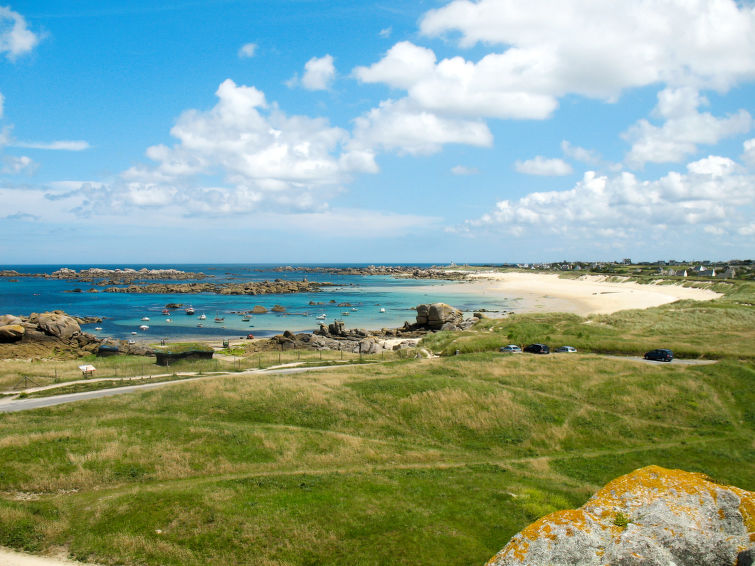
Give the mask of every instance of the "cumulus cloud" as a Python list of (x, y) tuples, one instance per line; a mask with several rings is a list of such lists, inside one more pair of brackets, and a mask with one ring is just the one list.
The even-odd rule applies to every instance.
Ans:
[(515, 168), (518, 172), (530, 175), (549, 176), (559, 176), (568, 175), (573, 172), (572, 167), (566, 162), (559, 158), (546, 158), (542, 156), (538, 156), (529, 160), (515, 162)]
[(656, 180), (642, 181), (628, 171), (612, 177), (598, 175), (589, 170), (578, 183), (568, 190), (531, 193), (516, 201), (504, 200), (497, 202), (494, 210), (478, 219), (467, 221), (463, 229), (472, 230), (495, 228), (517, 236), (542, 233), (591, 240), (596, 236), (626, 239), (638, 237), (653, 230), (687, 226), (702, 229), (706, 226), (734, 234), (749, 222), (748, 210), (755, 202), (755, 177), (727, 157), (711, 156), (689, 164), (685, 173), (671, 172)]
[[(122, 174), (123, 183), (117, 190), (119, 204), (138, 206), (166, 206), (170, 203), (179, 204), (190, 213), (229, 214), (249, 212), (271, 204), (281, 209), (298, 210), (316, 210), (325, 207), (328, 198), (339, 191), (341, 185), (357, 173), (378, 171), (372, 152), (354, 146), (347, 131), (329, 125), (326, 119), (301, 116), (288, 116), (266, 100), (264, 93), (252, 86), (238, 85), (228, 78), (216, 90), (217, 104), (208, 111), (188, 110), (179, 117), (170, 134), (178, 140), (173, 146), (159, 145), (148, 148), (147, 155), (154, 164), (134, 166)], [(221, 182), (207, 183), (205, 178), (217, 176)]]
[(0, 169), (0, 172), (7, 174), (18, 174), (24, 172), (31, 173), (36, 169), (37, 165), (32, 159), (27, 156), (6, 156), (2, 158), (3, 165)]
[(91, 148), (90, 144), (86, 141), (80, 140), (57, 140), (59, 141), (45, 142), (29, 142), (15, 141), (11, 144), (15, 147), (33, 149), (51, 150), (74, 151), (83, 151)]
[(747, 140), (743, 143), (744, 154), (743, 152), (742, 157), (743, 162), (752, 167), (755, 168), (755, 138)]
[(584, 163), (595, 165), (601, 162), (601, 157), (599, 153), (593, 150), (589, 150), (572, 144), (566, 140), (561, 141), (561, 149), (565, 156)]
[(336, 74), (333, 57), (330, 55), (326, 55), (320, 58), (314, 57), (305, 64), (304, 73), (300, 79), (296, 74), (287, 83), (288, 87), (293, 87), (301, 85), (305, 89), (313, 91), (320, 90), (329, 90)]
[(244, 58), (250, 58), (254, 57), (257, 47), (256, 43), (246, 43), (239, 48), (238, 53), (238, 57), (243, 59)]
[(724, 118), (718, 118), (706, 112), (702, 113), (698, 111), (699, 106), (707, 105), (707, 100), (694, 89), (685, 87), (677, 89), (668, 88), (658, 93), (658, 103), (653, 113), (666, 121), (660, 126), (653, 125), (647, 120), (643, 119), (631, 127), (621, 136), (633, 144), (625, 159), (632, 167), (641, 167), (648, 162), (658, 163), (682, 161), (686, 157), (696, 152), (701, 144), (712, 145), (727, 137), (748, 132), (752, 124), (752, 117), (744, 109)]
[(472, 168), (461, 165), (457, 165), (451, 168), (451, 173), (458, 176), (465, 176), (479, 174), (479, 170), (476, 168)]
[[(438, 61), (432, 50), (404, 41), (393, 46), (380, 61), (368, 67), (356, 67), (352, 73), (363, 83), (384, 83), (392, 87), (407, 90), (409, 99), (418, 106), (431, 111), (456, 115), (504, 118), (547, 118), (555, 109), (558, 101), (551, 93), (549, 73), (550, 62), (537, 53), (526, 54), (515, 50), (502, 54), (489, 54), (476, 63), (470, 62), (459, 56)], [(538, 69), (537, 73), (526, 71), (529, 67)]]
[(454, 0), (445, 6), (425, 14), (420, 23), (421, 33), (432, 37), (458, 31), (462, 47), (469, 47), (479, 43), (508, 47), (506, 53), (518, 52), (523, 64), (518, 72), (548, 81), (551, 95), (568, 92), (608, 99), (616, 97), (623, 89), (658, 83), (725, 90), (738, 82), (755, 77), (755, 9), (752, 5), (731, 0), (666, 0), (662, 2), (602, 2), (594, 0), (535, 0), (524, 3), (505, 0)]
[(11, 10), (9, 7), (0, 6), (0, 54), (4, 53), (9, 60), (13, 61), (21, 55), (31, 52), (41, 39), (41, 36), (28, 29), (25, 18), (20, 14)]
[(443, 117), (415, 107), (407, 99), (396, 101), (388, 100), (355, 120), (353, 147), (372, 151), (376, 148), (390, 151), (394, 150), (402, 154), (418, 155), (435, 153), (441, 150), (444, 144), (455, 143), (486, 147), (492, 146), (492, 135), (486, 124), (482, 121)]

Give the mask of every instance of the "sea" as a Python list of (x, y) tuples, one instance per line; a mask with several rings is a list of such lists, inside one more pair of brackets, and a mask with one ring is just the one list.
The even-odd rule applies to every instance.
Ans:
[[(0, 314), (24, 315), (61, 309), (70, 315), (102, 317), (102, 322), (83, 325), (84, 330), (101, 338), (133, 339), (137, 341), (211, 339), (271, 336), (285, 331), (308, 332), (316, 330), (321, 322), (343, 321), (347, 329), (358, 328), (369, 330), (401, 327), (405, 321), (415, 322), (415, 306), (422, 303), (445, 302), (470, 315), (475, 310), (484, 309), (491, 311), (517, 310), (516, 299), (482, 294), (477, 296), (460, 287), (464, 282), (442, 280), (410, 279), (381, 275), (351, 275), (324, 272), (278, 271), (278, 264), (154, 264), (66, 265), (0, 265), (0, 270), (14, 270), (20, 273), (51, 273), (63, 267), (78, 271), (89, 268), (177, 269), (181, 271), (206, 274), (205, 282), (234, 283), (280, 279), (333, 283), (333, 287), (323, 287), (321, 292), (288, 294), (254, 295), (88, 293), (88, 289), (95, 287), (101, 291), (104, 287), (74, 280), (47, 279), (35, 277), (0, 278)], [(243, 320), (245, 312), (257, 305), (267, 308), (268, 313), (251, 315), (249, 320)], [(366, 267), (368, 264), (313, 264), (299, 267)], [(182, 304), (184, 308), (172, 310), (170, 316), (162, 313), (169, 303)], [(275, 305), (284, 306), (286, 313), (277, 313), (269, 310)], [(184, 309), (189, 306), (195, 309), (195, 315), (187, 315)], [(146, 283), (171, 282), (150, 280)], [(411, 264), (421, 268), (431, 265)], [(187, 283), (193, 280), (182, 280), (175, 283)], [(336, 306), (348, 302), (350, 307)], [(206, 320), (198, 319), (204, 313)]]

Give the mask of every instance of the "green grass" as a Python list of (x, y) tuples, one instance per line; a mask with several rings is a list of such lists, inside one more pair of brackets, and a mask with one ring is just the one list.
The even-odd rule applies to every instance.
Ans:
[[(435, 349), (462, 354), (428, 360), (400, 359), (290, 375), (237, 375), (21, 413), (0, 414), (0, 545), (37, 552), (64, 547), (73, 557), (98, 563), (134, 565), (483, 564), (518, 531), (546, 513), (583, 504), (595, 490), (617, 476), (650, 464), (706, 473), (720, 482), (755, 490), (755, 364), (748, 350), (753, 330), (750, 297), (740, 289), (711, 305), (686, 303), (592, 319), (590, 324), (572, 315), (544, 314), (483, 321), (475, 330), (460, 334), (436, 333), (425, 341)], [(658, 341), (676, 350), (701, 348), (719, 363), (699, 366), (641, 364), (587, 352), (561, 356), (500, 355), (497, 346), (522, 338), (576, 339), (578, 331), (594, 352), (633, 350)], [(318, 353), (265, 352), (245, 355), (246, 364), (277, 363), (278, 354), (307, 363), (342, 363), (338, 351), (320, 362)], [(734, 346), (727, 342), (735, 335), (742, 337)]]

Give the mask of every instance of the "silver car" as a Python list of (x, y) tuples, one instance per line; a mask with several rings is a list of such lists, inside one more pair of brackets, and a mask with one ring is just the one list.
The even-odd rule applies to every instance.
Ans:
[(576, 353), (577, 349), (571, 346), (563, 346), (558, 348), (554, 351), (557, 353)]
[(515, 345), (509, 345), (499, 348), (500, 353), (501, 352), (506, 353), (522, 353), (522, 349), (519, 346)]

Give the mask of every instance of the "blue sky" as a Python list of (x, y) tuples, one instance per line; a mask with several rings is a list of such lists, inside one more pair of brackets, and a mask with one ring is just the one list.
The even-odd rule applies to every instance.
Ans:
[(635, 259), (752, 258), (755, 239), (755, 9), (751, 1), (711, 0), (605, 1), (599, 0), (446, 0), (361, 2), (308, 0), (47, 2), (38, 0), (0, 5), (0, 263), (207, 262), (486, 262)]

